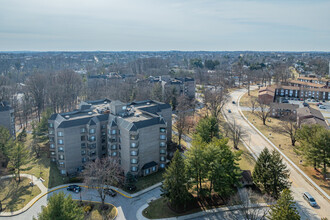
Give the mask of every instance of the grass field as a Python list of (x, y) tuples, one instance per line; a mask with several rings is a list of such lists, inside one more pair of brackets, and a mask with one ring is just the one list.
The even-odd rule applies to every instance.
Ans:
[(250, 102), (252, 97), (258, 98), (258, 90), (251, 90), (250, 92), (250, 96), (248, 96), (248, 93), (245, 93), (241, 98), (240, 102), (240, 106), (245, 107), (251, 107), (251, 103)]
[(41, 193), (40, 189), (36, 186), (31, 187), (29, 183), (30, 183), (31, 180), (27, 178), (21, 178), (21, 182), (19, 184), (12, 178), (7, 179), (1, 180), (0, 187), (1, 188), (0, 193), (0, 200), (2, 204), (3, 211), (6, 212), (11, 212), (16, 211), (22, 208), (30, 201), (36, 196)]
[(330, 195), (330, 181), (324, 181), (320, 172), (316, 171), (311, 167), (300, 163), (301, 159), (303, 162), (303, 158), (295, 153), (294, 149), (296, 148), (291, 145), (291, 141), (289, 137), (281, 133), (277, 132), (275, 128), (280, 125), (281, 120), (274, 118), (270, 118), (270, 122), (266, 121), (266, 125), (262, 125), (262, 121), (249, 111), (243, 111), (243, 113), (254, 126), (256, 126), (272, 143), (278, 147), (281, 145), (280, 150), (287, 156), (301, 169), (321, 187), (325, 191)]

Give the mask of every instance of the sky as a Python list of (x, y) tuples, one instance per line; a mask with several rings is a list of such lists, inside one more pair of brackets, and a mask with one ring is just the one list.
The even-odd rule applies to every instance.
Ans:
[(258, 51), (330, 51), (330, 0), (169, 0), (58, 0), (54, 1), (38, 0), (0, 0), (0, 51), (144, 51), (162, 51), (173, 50), (196, 51), (243, 51), (247, 50)]

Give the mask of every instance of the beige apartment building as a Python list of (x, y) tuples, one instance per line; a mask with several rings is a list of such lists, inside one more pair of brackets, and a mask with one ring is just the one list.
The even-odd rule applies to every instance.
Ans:
[(147, 175), (158, 171), (159, 168), (165, 168), (167, 152), (167, 141), (171, 141), (171, 133), (172, 123), (171, 119), (172, 111), (170, 105), (150, 100), (138, 102), (126, 103), (106, 99), (102, 100), (81, 102), (78, 110), (71, 112), (57, 114), (53, 114), (49, 119), (49, 129), (50, 151), (51, 160), (56, 163), (62, 175), (72, 174), (80, 171), (86, 162), (107, 156), (118, 161), (125, 173), (130, 171), (135, 175)]

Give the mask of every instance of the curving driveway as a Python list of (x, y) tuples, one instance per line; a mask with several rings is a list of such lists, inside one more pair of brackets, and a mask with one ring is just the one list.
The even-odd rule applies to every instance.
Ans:
[[(285, 161), (291, 173), (290, 178), (292, 185), (291, 189), (296, 202), (297, 202), (297, 207), (302, 219), (320, 219), (320, 217), (330, 217), (330, 206), (329, 201), (322, 196), (303, 176), (286, 161)], [(223, 113), (228, 119), (231, 124), (235, 120), (238, 125), (244, 130), (245, 134), (242, 138), (243, 142), (247, 145), (254, 154), (258, 156), (262, 150), (266, 147), (271, 150), (275, 148), (270, 144), (244, 120), (239, 111), (239, 106), (236, 104), (232, 104), (232, 101), (236, 101), (238, 104), (239, 98), (248, 91), (245, 89), (240, 89), (231, 93), (230, 96), (231, 96), (227, 103), (225, 104)], [(313, 208), (306, 203), (301, 194), (308, 191), (316, 200), (319, 205), (317, 208)], [(231, 109), (232, 113), (228, 113), (227, 109)]]

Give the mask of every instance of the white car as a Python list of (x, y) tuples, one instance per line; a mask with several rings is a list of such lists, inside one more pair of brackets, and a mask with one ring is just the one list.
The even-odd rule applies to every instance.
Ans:
[(319, 105), (319, 108), (322, 109), (326, 109), (326, 106), (322, 105)]

